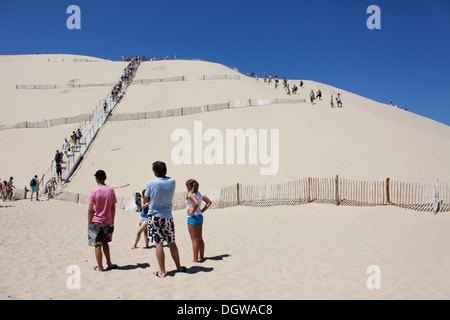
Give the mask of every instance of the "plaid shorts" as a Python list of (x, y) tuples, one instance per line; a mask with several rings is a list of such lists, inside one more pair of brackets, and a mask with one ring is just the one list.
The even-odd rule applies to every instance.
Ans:
[(95, 247), (100, 246), (104, 243), (111, 242), (112, 240), (112, 236), (114, 229), (114, 225), (112, 224), (107, 224), (95, 222), (91, 222), (88, 227), (88, 242), (89, 246), (91, 246)]
[(164, 218), (160, 218), (149, 215), (148, 224), (148, 234), (149, 242), (156, 244), (163, 243), (164, 241), (169, 242), (175, 242), (175, 232), (173, 218), (166, 219)]

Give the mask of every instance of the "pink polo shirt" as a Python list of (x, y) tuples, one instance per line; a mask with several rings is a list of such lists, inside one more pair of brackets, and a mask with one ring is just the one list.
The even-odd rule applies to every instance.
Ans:
[(88, 204), (94, 205), (94, 214), (91, 222), (96, 222), (108, 224), (112, 224), (112, 217), (111, 206), (117, 202), (114, 190), (108, 186), (100, 185), (91, 191), (88, 200)]

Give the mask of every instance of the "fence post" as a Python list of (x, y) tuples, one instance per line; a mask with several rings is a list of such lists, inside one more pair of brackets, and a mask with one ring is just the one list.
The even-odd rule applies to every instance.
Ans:
[(337, 206), (339, 206), (340, 202), (339, 204), (339, 196), (338, 181), (339, 181), (338, 179), (338, 175), (336, 175), (335, 180), (335, 201)]
[(386, 198), (387, 204), (390, 204), (390, 178), (386, 178)]
[(438, 213), (440, 208), (439, 197), (439, 184), (438, 179), (435, 179), (435, 182), (433, 188), (433, 211), (436, 215)]
[(239, 207), (240, 203), (240, 191), (239, 193), (240, 187), (238, 182), (237, 184), (237, 204)]
[(308, 177), (307, 182), (307, 202), (310, 203), (311, 201), (311, 179), (312, 178)]

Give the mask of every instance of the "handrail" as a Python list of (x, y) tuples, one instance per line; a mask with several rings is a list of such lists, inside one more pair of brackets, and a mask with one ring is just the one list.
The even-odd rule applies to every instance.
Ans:
[[(55, 195), (61, 193), (63, 188), (74, 172), (101, 128), (106, 122), (112, 111), (121, 100), (133, 78), (140, 64), (139, 59), (134, 66), (134, 62), (130, 62), (127, 68), (133, 63), (134, 67), (128, 81), (123, 82), (121, 87), (116, 96), (112, 97), (110, 94), (116, 86), (115, 84), (112, 90), (108, 91), (106, 98), (107, 105), (105, 109), (101, 108), (97, 105), (95, 109), (93, 118), (89, 125), (85, 127), (82, 133), (82, 138), (80, 142), (70, 154), (63, 156), (63, 162), (67, 162), (67, 166), (63, 176), (65, 183), (62, 180), (55, 191)], [(46, 183), (52, 178), (57, 177), (56, 170), (53, 171), (53, 159), (50, 166), (51, 168), (51, 173)]]

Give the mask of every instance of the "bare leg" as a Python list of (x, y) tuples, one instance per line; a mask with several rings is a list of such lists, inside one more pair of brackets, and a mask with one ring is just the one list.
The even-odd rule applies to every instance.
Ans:
[(170, 249), (171, 255), (176, 266), (178, 271), (181, 271), (182, 269), (180, 262), (178, 249), (176, 243), (174, 242), (169, 242), (168, 244)]
[(188, 230), (191, 238), (193, 251), (193, 262), (198, 262), (199, 245), (198, 236), (198, 226), (194, 225), (188, 224)]
[[(147, 224), (141, 223), (140, 222), (140, 226), (137, 233), (135, 243), (133, 247), (131, 248), (133, 249), (137, 248), (138, 243), (140, 239), (142, 232), (148, 233), (144, 231), (148, 230), (147, 229)], [(146, 244), (148, 247), (148, 236), (146, 239)]]
[(199, 260), (203, 260), (204, 258), (205, 245), (202, 236), (202, 226), (204, 225), (198, 225), (198, 231), (197, 236), (198, 234), (199, 248)]
[(110, 254), (110, 248), (108, 243), (106, 242), (107, 243), (103, 243), (103, 252), (105, 256), (108, 267), (108, 268), (112, 268), (117, 266), (115, 265), (113, 265), (111, 261)]
[(102, 253), (102, 249), (101, 246), (96, 246), (95, 249), (95, 255), (98, 267), (95, 268), (95, 270), (99, 271), (103, 271), (102, 259), (103, 257)]
[(165, 265), (165, 256), (163, 248), (163, 243), (160, 243), (156, 244), (156, 254), (158, 262), (160, 268), (160, 272), (153, 273), (156, 275), (160, 277), (164, 277), (166, 276)]

